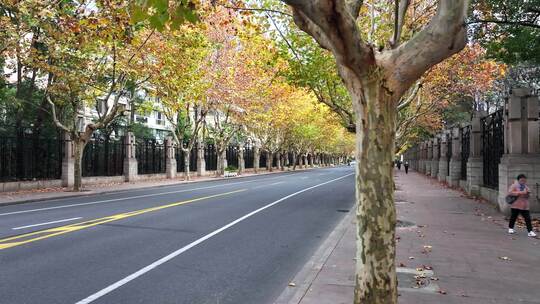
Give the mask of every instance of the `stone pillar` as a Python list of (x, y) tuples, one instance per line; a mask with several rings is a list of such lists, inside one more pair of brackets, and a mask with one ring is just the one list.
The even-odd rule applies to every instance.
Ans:
[(440, 141), (438, 137), (435, 137), (432, 141), (433, 149), (433, 153), (431, 164), (431, 174), (430, 174), (433, 178), (437, 178), (438, 174), (439, 165), (440, 145)]
[(170, 136), (165, 139), (166, 158), (165, 159), (165, 168), (166, 176), (168, 179), (172, 179), (176, 177), (177, 169), (177, 161), (175, 157), (175, 144), (172, 138)]
[(240, 144), (238, 150), (238, 174), (240, 175), (244, 173), (245, 171), (245, 164), (244, 153), (245, 149), (243, 144)]
[(427, 152), (427, 155), (425, 163), (425, 174), (429, 176), (430, 174), (431, 176), (431, 169), (433, 157), (433, 144), (432, 140), (429, 140), (426, 145), (427, 149), (426, 154)]
[(202, 176), (206, 175), (206, 170), (205, 151), (205, 147), (204, 143), (200, 139), (197, 143), (197, 176)]
[(452, 147), (450, 163), (450, 171), (448, 175), (449, 177), (447, 181), (452, 187), (459, 187), (459, 182), (461, 175), (461, 129), (458, 127), (453, 127), (450, 134), (452, 142)]
[(499, 167), (499, 196), (498, 200), (500, 210), (505, 213), (509, 213), (510, 207), (505, 201), (505, 197), (510, 186), (516, 179), (517, 175), (524, 174), (527, 176), (528, 184), (532, 192), (529, 200), (532, 212), (536, 212), (540, 211), (538, 187), (536, 185), (540, 183), (540, 151), (539, 126), (538, 122), (539, 104), (538, 96), (532, 95), (532, 90), (520, 88), (518, 89), (513, 89), (507, 105), (508, 114), (505, 118), (507, 135), (506, 138), (506, 148)]
[(136, 157), (136, 152), (135, 137), (132, 132), (128, 132), (125, 137), (124, 142), (125, 147), (124, 170), (124, 175), (127, 182), (135, 181), (137, 177), (138, 171), (138, 165)]
[(74, 154), (74, 150), (73, 143), (69, 134), (64, 132), (64, 155), (62, 161), (62, 165), (61, 178), (63, 187), (72, 187), (74, 184), (74, 160), (75, 162)]
[(483, 146), (482, 137), (482, 132), (481, 119), (487, 114), (482, 111), (477, 111), (473, 113), (473, 117), (471, 123), (470, 144), (469, 157), (467, 163), (467, 175), (466, 190), (468, 194), (479, 196), (480, 194), (480, 188), (483, 183), (483, 167), (482, 144)]
[(448, 174), (448, 155), (447, 157), (448, 149), (448, 141), (450, 140), (449, 135), (447, 132), (443, 132), (441, 136), (440, 149), (439, 167), (437, 179), (441, 182), (445, 182), (446, 181), (446, 177)]

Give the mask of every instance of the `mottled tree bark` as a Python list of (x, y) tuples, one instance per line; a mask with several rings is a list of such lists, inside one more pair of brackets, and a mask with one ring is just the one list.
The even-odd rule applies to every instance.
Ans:
[[(398, 13), (395, 31), (390, 48), (379, 50), (362, 40), (357, 20), (363, 4), (362, 0), (283, 0), (292, 7), (295, 23), (314, 38), (322, 47), (333, 53), (339, 73), (351, 96), (356, 117), (357, 141), (357, 166), (356, 187), (358, 228), (357, 233), (357, 258), (355, 304), (397, 304), (397, 281), (395, 269), (395, 231), (396, 217), (394, 203), (394, 186), (392, 172), (392, 162), (395, 138), (395, 118), (399, 99), (428, 69), (461, 50), (465, 45), (466, 30), (464, 24), (469, 0), (439, 0), (436, 13), (428, 24), (407, 42), (400, 44), (400, 35), (408, 3), (400, 3)], [(322, 156), (322, 164), (334, 163), (335, 157)]]

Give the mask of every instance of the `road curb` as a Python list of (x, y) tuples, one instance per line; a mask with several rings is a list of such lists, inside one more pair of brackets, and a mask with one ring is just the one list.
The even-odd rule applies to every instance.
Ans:
[(354, 207), (338, 224), (326, 239), (319, 247), (315, 253), (295, 276), (291, 281), (296, 286), (287, 286), (274, 303), (275, 304), (299, 304), (305, 295), (309, 290), (313, 282), (319, 274), (328, 259), (344, 236), (354, 218), (355, 212)]
[[(201, 180), (185, 181), (181, 181), (160, 185), (156, 185), (136, 187), (128, 189), (97, 191), (92, 190), (81, 192), (74, 194), (61, 195), (48, 197), (23, 199), (6, 202), (0, 202), (0, 207), (16, 205), (36, 202), (40, 202), (57, 200), (90, 196), (98, 194), (103, 194), (120, 193), (126, 191), (145, 189), (157, 188), (187, 184), (198, 183), (211, 182), (215, 181), (237, 179), (268, 175), (307, 171), (317, 169), (334, 168), (332, 167), (315, 167), (313, 168), (298, 169), (293, 171), (278, 171), (266, 172), (249, 175), (240, 175), (233, 177), (223, 177)], [(56, 192), (59, 193), (65, 193), (70, 191)]]

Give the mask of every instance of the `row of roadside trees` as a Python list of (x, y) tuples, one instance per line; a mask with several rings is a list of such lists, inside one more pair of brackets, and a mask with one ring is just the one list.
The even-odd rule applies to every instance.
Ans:
[[(5, 30), (0, 39), (2, 46), (0, 56), (6, 75), (2, 80), (0, 104), (3, 122), (20, 126), (32, 124), (39, 133), (49, 122), (69, 135), (74, 144), (75, 166), (75, 191), (81, 188), (81, 160), (85, 146), (96, 132), (145, 111), (159, 111), (173, 127), (170, 134), (184, 152), (185, 176), (189, 178), (189, 151), (203, 141), (213, 140), (218, 154), (218, 174), (224, 171), (226, 149), (232, 142), (240, 144), (250, 140), (272, 159), (275, 153), (294, 150), (294, 155), (321, 153), (351, 154), (354, 148), (353, 138), (342, 127), (337, 117), (328, 107), (318, 104), (314, 94), (286, 79), (289, 63), (280, 55), (279, 48), (249, 16), (223, 6), (201, 5), (197, 17), (189, 10), (177, 11), (184, 17), (173, 26), (156, 27), (155, 19), (163, 12), (157, 6), (150, 16), (147, 11), (134, 7), (130, 1), (64, 1), (58, 5), (45, 1), (4, 1), (0, 6), (0, 22)], [(37, 126), (37, 120), (46, 122)]]

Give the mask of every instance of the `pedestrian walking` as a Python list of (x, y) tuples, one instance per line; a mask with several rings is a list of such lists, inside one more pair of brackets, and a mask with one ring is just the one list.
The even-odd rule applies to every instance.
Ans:
[(529, 207), (529, 202), (530, 190), (526, 183), (526, 176), (523, 174), (518, 175), (515, 183), (510, 186), (508, 193), (507, 201), (511, 206), (511, 217), (510, 217), (508, 233), (513, 235), (515, 232), (514, 228), (517, 217), (521, 214), (525, 220), (526, 225), (529, 237), (536, 237), (536, 234), (533, 230), (530, 214)]
[(401, 169), (402, 162), (399, 160), (397, 160), (397, 164), (396, 162), (398, 170), (402, 170)]
[(404, 165), (405, 173), (408, 174), (409, 165), (408, 161), (405, 161)]

